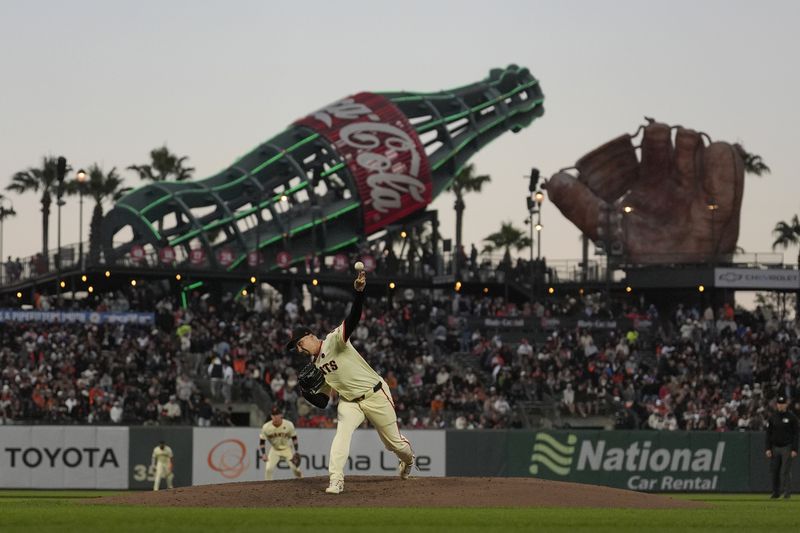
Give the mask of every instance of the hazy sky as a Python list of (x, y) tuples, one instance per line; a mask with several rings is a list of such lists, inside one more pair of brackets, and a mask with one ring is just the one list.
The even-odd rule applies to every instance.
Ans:
[[(772, 166), (772, 176), (747, 179), (739, 244), (749, 252), (769, 251), (773, 224), (798, 212), (800, 184), (796, 162), (800, 73), (798, 69), (800, 2), (794, 1), (422, 1), (106, 1), (0, 1), (0, 184), (4, 190), (14, 172), (40, 163), (41, 155), (65, 155), (75, 169), (95, 163), (120, 169), (130, 186), (140, 182), (124, 167), (147, 161), (149, 150), (166, 142), (171, 150), (189, 157), (199, 179), (215, 173), (307, 112), (359, 90), (439, 90), (483, 79), (491, 68), (515, 63), (530, 68), (545, 92), (545, 116), (517, 135), (505, 134), (473, 159), (478, 171), (494, 178), (483, 194), (466, 198), (465, 242), (478, 242), (507, 219), (523, 225), (527, 183), (522, 177), (534, 164), (546, 175), (573, 164), (580, 155), (623, 132), (634, 132), (645, 116), (702, 130), (715, 139), (743, 142)], [(5, 254), (25, 256), (40, 250), (41, 218), (37, 196), (9, 194), (19, 215), (5, 224)], [(579, 232), (550, 204), (544, 206), (543, 254), (550, 259), (580, 256)], [(78, 241), (78, 199), (70, 199), (63, 213), (62, 243)], [(439, 210), (444, 237), (453, 236), (453, 197), (444, 194), (432, 205)], [(87, 234), (91, 206), (87, 201), (84, 216)], [(50, 244), (55, 248), (56, 230), (53, 218)], [(794, 262), (796, 250), (790, 250), (787, 261)]]

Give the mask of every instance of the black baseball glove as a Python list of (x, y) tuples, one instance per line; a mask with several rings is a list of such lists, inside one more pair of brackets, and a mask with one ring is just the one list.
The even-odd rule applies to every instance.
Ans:
[(298, 383), (302, 391), (306, 393), (314, 394), (318, 392), (325, 382), (324, 376), (320, 370), (311, 362), (302, 368), (298, 374)]

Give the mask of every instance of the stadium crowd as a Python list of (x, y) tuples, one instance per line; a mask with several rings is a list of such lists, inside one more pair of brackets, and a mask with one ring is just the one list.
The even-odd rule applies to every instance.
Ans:
[[(611, 311), (600, 295), (555, 299), (519, 306), (490, 295), (421, 294), (369, 301), (352, 341), (389, 385), (403, 426), (415, 428), (496, 428), (523, 427), (518, 407), (522, 401), (559, 408), (563, 417), (615, 416), (617, 428), (739, 430), (762, 429), (768, 398), (779, 393), (798, 400), (798, 332), (765, 309), (737, 317), (728, 304), (715, 311), (685, 306), (660, 314), (654, 305), (625, 306)], [(292, 326), (302, 323), (321, 333), (330, 331), (345, 314), (347, 301), (318, 302), (307, 310), (296, 299), (284, 303), (270, 297), (229, 300), (215, 304), (196, 296), (185, 310), (170, 298), (159, 299), (143, 288), (93, 300), (93, 310), (156, 309), (155, 326), (26, 322), (0, 323), (0, 422), (232, 425), (230, 402), (249, 402), (267, 398), (282, 405), (299, 427), (332, 427), (335, 423), (336, 397), (323, 412), (310, 406), (297, 391), (297, 371), (307, 362), (283, 346)], [(489, 319), (507, 319), (513, 324), (502, 329)], [(39, 307), (53, 308), (46, 298)]]

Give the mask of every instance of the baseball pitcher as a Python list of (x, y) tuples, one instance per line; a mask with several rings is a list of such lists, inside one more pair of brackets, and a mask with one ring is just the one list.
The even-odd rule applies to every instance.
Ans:
[(362, 357), (349, 340), (361, 317), (366, 283), (365, 271), (357, 265), (358, 275), (354, 283), (354, 295), (352, 307), (345, 320), (322, 340), (316, 337), (308, 327), (299, 327), (294, 330), (287, 347), (310, 357), (311, 362), (301, 370), (298, 380), (303, 396), (317, 408), (327, 407), (331, 390), (335, 390), (339, 396), (337, 431), (331, 446), (329, 471), (330, 483), (326, 493), (337, 494), (344, 491), (344, 467), (348, 457), (352, 434), (366, 418), (374, 426), (386, 448), (395, 453), (399, 460), (398, 472), (402, 480), (409, 477), (415, 458), (410, 443), (400, 432), (389, 387)]
[[(298, 439), (295, 428), (292, 422), (283, 419), (282, 411), (277, 407), (273, 407), (271, 414), (271, 420), (263, 425), (260, 433), (259, 448), (261, 457), (265, 464), (264, 479), (268, 481), (272, 480), (274, 471), (282, 457), (286, 460), (296, 478), (302, 478), (302, 473), (299, 468), (300, 458), (298, 451)], [(264, 452), (266, 441), (270, 443), (269, 453)]]
[(170, 447), (165, 444), (165, 441), (161, 440), (157, 446), (153, 450), (151, 461), (151, 467), (155, 465), (155, 477), (153, 490), (157, 492), (160, 488), (161, 480), (165, 478), (168, 489), (172, 489), (174, 476), (173, 472), (174, 460), (173, 453)]

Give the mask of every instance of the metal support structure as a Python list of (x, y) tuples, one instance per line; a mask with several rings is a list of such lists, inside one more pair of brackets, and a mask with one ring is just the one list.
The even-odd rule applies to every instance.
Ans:
[(610, 207), (606, 205), (605, 212), (605, 231), (604, 240), (605, 244), (606, 264), (605, 280), (606, 288), (606, 298), (610, 299), (611, 281), (611, 246), (612, 242), (611, 235), (611, 214), (612, 212)]
[[(56, 264), (57, 273), (59, 278), (61, 274), (62, 253), (61, 244), (61, 216), (62, 206), (64, 203), (62, 198), (63, 192), (63, 187), (59, 184), (57, 192), (57, 241)], [(60, 281), (57, 285), (57, 299), (60, 304), (61, 296), (61, 292)]]
[(581, 238), (582, 240), (581, 278), (581, 282), (586, 283), (588, 279), (588, 268), (589, 246), (589, 240), (588, 236), (584, 233)]
[(543, 228), (542, 223), (542, 207), (544, 199), (544, 194), (541, 189), (537, 189), (534, 195), (534, 200), (536, 204), (537, 220), (536, 228), (537, 232), (537, 260), (541, 260), (541, 250), (542, 232)]
[(541, 249), (542, 233), (543, 227), (541, 221), (541, 206), (538, 211), (537, 225), (538, 227), (537, 232), (538, 230), (537, 241), (537, 260), (541, 260)]
[(79, 188), (79, 265), (81, 270), (84, 270), (84, 247), (82, 235), (83, 223), (83, 189), (81, 185)]
[(257, 187), (256, 198), (256, 205), (258, 209), (256, 212), (256, 237), (254, 250), (256, 254), (256, 263), (254, 269), (254, 275), (257, 281), (253, 284), (252, 291), (252, 300), (253, 308), (254, 310), (257, 297), (260, 297), (260, 290), (257, 289), (260, 285), (260, 279), (262, 260), (262, 253), (260, 248), (260, 244), (262, 220), (262, 209), (261, 204), (263, 200), (263, 187)]
[(527, 221), (529, 225), (530, 241), (529, 267), (530, 273), (530, 285), (531, 283), (530, 299), (531, 305), (535, 298), (535, 289), (536, 285), (535, 280), (535, 274), (533, 258), (533, 211), (529, 211), (529, 216)]
[[(13, 204), (10, 199), (3, 196), (0, 199), (0, 286), (5, 282), (5, 269), (3, 245), (4, 233), (4, 221), (7, 216), (16, 214), (13, 208)], [(9, 208), (6, 207), (6, 202), (8, 202)]]
[[(717, 260), (717, 252), (718, 248), (715, 233), (715, 215), (716, 211), (719, 207), (713, 198), (709, 198), (707, 207), (711, 212), (711, 258), (712, 276), (716, 277), (714, 273), (715, 272)], [(716, 319), (717, 314), (716, 311), (716, 280), (709, 289), (711, 290), (710, 301), (713, 315)]]
[(83, 201), (84, 189), (87, 177), (86, 172), (81, 168), (76, 175), (76, 181), (78, 182), (79, 200), (79, 266), (82, 271), (85, 269), (84, 258), (84, 251), (82, 234), (83, 228)]
[(716, 259), (718, 246), (717, 245), (715, 235), (715, 213), (719, 206), (715, 202), (714, 198), (709, 198), (708, 201), (707, 207), (711, 212), (711, 258), (712, 266), (716, 266)]

